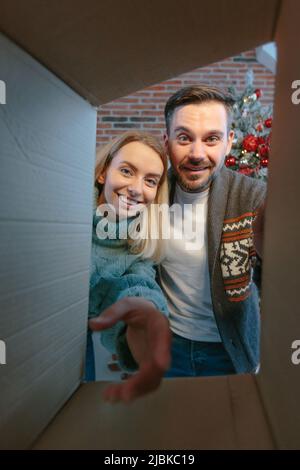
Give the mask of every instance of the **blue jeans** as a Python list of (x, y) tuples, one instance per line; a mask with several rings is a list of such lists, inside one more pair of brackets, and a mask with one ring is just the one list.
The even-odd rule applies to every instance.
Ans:
[(95, 381), (95, 367), (94, 350), (93, 345), (92, 334), (91, 330), (88, 330), (87, 335), (86, 355), (85, 364), (85, 372), (84, 379), (82, 379), (86, 382)]
[(171, 351), (172, 359), (170, 369), (166, 372), (165, 377), (185, 377), (208, 376), (212, 376), (234, 374), (235, 370), (232, 362), (222, 343), (195, 341), (184, 338), (172, 332), (172, 342)]

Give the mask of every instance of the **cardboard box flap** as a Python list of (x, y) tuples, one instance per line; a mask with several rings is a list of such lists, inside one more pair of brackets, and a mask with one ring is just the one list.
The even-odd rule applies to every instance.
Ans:
[(149, 3), (138, 0), (116, 0), (112, 2), (95, 0), (80, 1), (68, 0), (45, 2), (30, 0), (23, 2), (16, 0), (1, 0), (0, 26), (1, 30), (85, 98), (96, 106), (201, 66), (205, 65), (273, 40), (276, 21), (280, 0), (254, 0), (245, 3), (238, 0), (212, 0), (208, 2), (193, 0), (153, 0)]
[(6, 364), (0, 366), (0, 448), (27, 448), (58, 410), (80, 384), (84, 360), (88, 303), (89, 276), (88, 265), (90, 256), (92, 206), (92, 192), (95, 151), (96, 111), (89, 104), (17, 46), (0, 34), (0, 64), (1, 78), (6, 83), (7, 94), (6, 105), (0, 105), (0, 131), (1, 153), (0, 192), (0, 339), (6, 342)]
[(299, 313), (300, 271), (299, 239), (300, 227), (299, 205), (300, 197), (299, 175), (300, 171), (300, 135), (299, 131), (300, 115), (300, 104), (291, 99), (295, 91), (299, 99), (299, 83), (297, 89), (292, 88), (293, 81), (300, 80), (300, 63), (298, 54), (293, 58), (289, 52), (299, 50), (300, 46), (299, 26), (300, 22), (300, 3), (296, 0), (288, 0), (283, 3), (276, 33), (278, 52), (278, 65), (277, 69), (275, 103), (268, 185), (267, 215), (266, 222), (264, 255), (261, 354), (261, 370), (258, 377), (259, 386), (279, 448), (300, 449), (300, 430), (299, 407), (300, 385), (300, 365), (292, 362), (292, 343), (296, 340), (300, 340), (300, 317)]
[(34, 445), (34, 449), (161, 449), (274, 449), (271, 435), (258, 394), (254, 376), (242, 375), (224, 377), (181, 379), (165, 379), (160, 390), (129, 405), (119, 404), (111, 405), (102, 401), (101, 394), (105, 384), (95, 383), (82, 385), (65, 406)]

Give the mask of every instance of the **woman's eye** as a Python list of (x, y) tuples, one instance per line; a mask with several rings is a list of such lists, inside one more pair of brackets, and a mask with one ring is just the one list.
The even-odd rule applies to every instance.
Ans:
[(131, 171), (127, 168), (122, 168), (121, 167), (120, 172), (126, 176), (130, 176), (131, 175)]
[(157, 185), (157, 180), (153, 179), (147, 179), (146, 181), (149, 186), (154, 187)]

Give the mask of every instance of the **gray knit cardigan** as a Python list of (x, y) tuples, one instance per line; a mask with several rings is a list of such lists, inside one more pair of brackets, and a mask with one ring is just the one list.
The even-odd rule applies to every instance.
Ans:
[[(260, 324), (260, 314), (258, 289), (253, 280), (253, 273), (256, 262), (256, 256), (253, 240), (253, 225), (258, 209), (264, 202), (266, 193), (266, 185), (262, 181), (248, 177), (223, 167), (213, 182), (209, 194), (207, 224), (208, 254), (211, 293), (214, 313), (216, 321), (224, 346), (231, 358), (237, 373), (254, 372), (259, 362)], [(171, 203), (175, 185), (174, 178), (171, 182)]]

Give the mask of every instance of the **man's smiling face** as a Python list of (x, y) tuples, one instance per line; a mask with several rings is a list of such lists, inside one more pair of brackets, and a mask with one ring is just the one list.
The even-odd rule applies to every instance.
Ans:
[(179, 107), (175, 110), (170, 125), (169, 134), (165, 136), (165, 141), (173, 169), (176, 175), (178, 182), (183, 189), (190, 192), (199, 192), (208, 188), (211, 182), (223, 165), (225, 157), (230, 151), (232, 143), (233, 135), (232, 131), (228, 132), (228, 118), (226, 109), (224, 105), (216, 101), (207, 101), (199, 104), (190, 104)]

